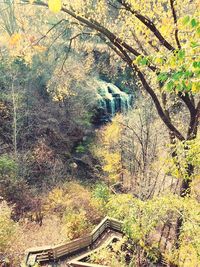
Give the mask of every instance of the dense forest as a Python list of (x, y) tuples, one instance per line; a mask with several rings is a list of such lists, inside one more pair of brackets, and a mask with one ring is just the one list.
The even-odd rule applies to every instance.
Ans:
[(92, 265), (69, 265), (64, 257), (55, 262), (42, 263), (36, 260), (31, 264), (24, 261), (27, 249), (62, 244), (87, 235), (107, 216), (117, 220), (123, 225), (120, 238), (96, 250), (87, 258), (88, 262), (102, 266), (123, 267), (160, 267), (164, 266), (177, 267), (200, 267), (200, 138), (199, 131), (200, 103), (200, 44), (199, 1), (194, 0), (45, 0), (1, 0), (0, 5), (0, 267), (33, 266), (94, 266)]

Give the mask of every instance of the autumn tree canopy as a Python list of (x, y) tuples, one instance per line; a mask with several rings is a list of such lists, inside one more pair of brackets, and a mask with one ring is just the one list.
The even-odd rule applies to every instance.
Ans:
[[(91, 1), (77, 1), (73, 4), (63, 1), (36, 2), (35, 5), (48, 6), (51, 11), (56, 12), (62, 11), (68, 15), (67, 19), (73, 18), (77, 20), (82, 29), (86, 27), (92, 30), (91, 35), (94, 34), (106, 42), (111, 49), (116, 53), (136, 72), (143, 87), (153, 100), (159, 115), (167, 127), (180, 141), (191, 139), (196, 135), (197, 129), (199, 109), (200, 103), (195, 99), (199, 89), (199, 84), (198, 77), (199, 73), (198, 52), (199, 48), (198, 41), (199, 34), (198, 9), (198, 5), (197, 1), (190, 2), (172, 1), (164, 1), (158, 2), (145, 1), (144, 5), (139, 1), (98, 1), (98, 3)], [(172, 121), (169, 107), (171, 97), (177, 102), (183, 103), (187, 108), (186, 117), (189, 112), (189, 119), (187, 123), (187, 129), (181, 129)]]
[[(50, 11), (56, 13), (61, 12), (66, 15), (65, 20), (75, 23), (79, 30), (79, 34), (72, 38), (76, 38), (80, 35), (85, 34), (85, 29), (89, 30), (88, 35), (93, 36), (106, 43), (110, 49), (120, 57), (138, 77), (138, 79), (141, 89), (147, 93), (153, 101), (159, 116), (169, 131), (171, 142), (174, 143), (176, 139), (182, 142), (196, 138), (198, 127), (198, 122), (200, 110), (200, 102), (198, 98), (199, 88), (199, 42), (198, 1), (173, 1), (175, 0), (155, 2), (145, 0), (144, 3), (135, 0), (97, 1), (77, 1), (73, 4), (66, 1), (52, 0), (47, 2), (39, 1), (30, 1), (33, 5), (37, 6), (49, 7)], [(189, 187), (188, 182), (183, 182), (182, 189), (183, 196)], [(186, 168), (189, 178), (193, 171), (193, 167), (189, 163)], [(175, 157), (175, 150), (173, 154)]]

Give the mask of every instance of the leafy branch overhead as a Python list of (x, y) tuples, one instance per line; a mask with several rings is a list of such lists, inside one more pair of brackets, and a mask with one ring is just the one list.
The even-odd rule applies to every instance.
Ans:
[[(182, 1), (170, 1), (170, 5), (165, 9), (164, 5), (160, 4), (152, 12), (150, 3), (146, 3), (143, 8), (135, 1), (114, 1), (109, 8), (109, 1), (98, 1), (95, 14), (92, 1), (87, 1), (87, 5), (80, 1), (78, 1), (73, 5), (67, 2), (55, 1), (52, 0), (47, 3), (40, 1), (35, 3), (36, 5), (49, 7), (50, 10), (56, 13), (61, 11), (79, 21), (80, 25), (84, 25), (89, 28), (97, 32), (109, 46), (123, 60), (136, 72), (143, 87), (153, 100), (159, 115), (169, 130), (172, 131), (179, 140), (190, 138), (196, 133), (196, 126), (198, 122), (200, 102), (194, 103), (193, 99), (193, 95), (197, 95), (200, 89), (199, 80), (199, 45), (198, 41), (200, 28), (196, 13), (190, 15), (184, 16), (184, 8), (179, 9)], [(190, 114), (190, 122), (186, 133), (181, 132), (175, 124), (171, 120), (169, 112), (166, 115), (165, 108), (160, 98), (160, 89), (163, 93), (172, 94), (178, 97), (188, 107)], [(118, 14), (115, 25), (109, 24), (109, 20), (106, 16), (110, 11), (111, 8), (118, 10)], [(161, 12), (166, 10), (166, 16), (160, 17)], [(122, 26), (118, 30), (118, 25)], [(144, 14), (149, 14), (148, 17)], [(145, 51), (145, 56), (142, 52)]]

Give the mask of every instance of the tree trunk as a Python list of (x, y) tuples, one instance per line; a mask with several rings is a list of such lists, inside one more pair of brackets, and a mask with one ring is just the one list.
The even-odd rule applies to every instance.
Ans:
[[(191, 193), (191, 188), (192, 176), (194, 172), (194, 166), (192, 164), (188, 164), (186, 171), (187, 175), (188, 176), (184, 179), (182, 181), (180, 189), (180, 196), (184, 198), (185, 197)], [(180, 247), (180, 241), (181, 229), (183, 225), (184, 221), (183, 222), (183, 217), (180, 215), (177, 220), (176, 231), (176, 243), (175, 245), (177, 249)], [(189, 148), (188, 147), (184, 148), (188, 151)]]
[(14, 86), (14, 81), (12, 81), (11, 90), (12, 94), (12, 98), (13, 112), (13, 139), (14, 156), (17, 157), (17, 109), (16, 96)]

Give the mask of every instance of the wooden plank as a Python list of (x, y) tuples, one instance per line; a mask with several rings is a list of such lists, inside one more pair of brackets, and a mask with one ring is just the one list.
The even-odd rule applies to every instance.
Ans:
[(91, 244), (90, 240), (85, 240), (85, 241), (79, 244), (78, 243), (74, 243), (74, 244), (70, 246), (67, 246), (63, 247), (65, 246), (55, 248), (54, 251), (67, 251), (75, 249), (79, 248), (77, 249), (82, 249), (83, 247), (88, 246)]
[(121, 225), (123, 224), (119, 221), (115, 220), (112, 219), (110, 222), (112, 224), (117, 224)]
[(121, 230), (122, 226), (122, 223), (121, 223), (117, 221), (111, 221), (111, 228), (114, 230)]
[(41, 262), (44, 261), (48, 261), (49, 259), (48, 254), (47, 256), (43, 256), (39, 255), (41, 256), (37, 256), (37, 260), (35, 260)]
[(72, 247), (77, 244), (81, 244), (82, 242), (90, 240), (89, 241), (91, 240), (87, 238), (84, 238), (80, 239), (76, 240), (78, 239), (74, 240), (72, 240), (72, 241), (68, 243), (68, 247)]
[(110, 229), (117, 230), (118, 230), (122, 228), (121, 225), (112, 225), (112, 228)]
[(43, 262), (44, 261), (48, 261), (49, 259), (49, 255), (37, 255), (36, 261)]
[(37, 254), (31, 254), (31, 256), (30, 254), (27, 262), (26, 260), (26, 264), (29, 265), (33, 266), (36, 261)]
[(55, 253), (64, 252), (67, 254), (67, 253), (79, 250), (89, 246), (90, 244), (89, 242), (85, 242), (81, 244), (77, 244), (70, 248), (57, 248), (55, 251), (57, 252)]
[(29, 249), (24, 252), (26, 253), (36, 253), (50, 250), (52, 247), (50, 246), (44, 246), (42, 247), (34, 247)]
[(93, 235), (95, 232), (99, 230), (99, 228), (103, 227), (101, 226), (108, 222), (109, 224), (108, 217), (105, 217), (100, 223), (100, 224), (96, 226), (96, 227), (92, 232), (91, 234)]
[(69, 241), (65, 244), (63, 244), (57, 245), (53, 247), (54, 250), (60, 248), (68, 248), (72, 247), (74, 243), (78, 243), (79, 244), (86, 241), (87, 239), (89, 243), (90, 241), (91, 243), (91, 235), (88, 235), (82, 238), (80, 238), (70, 241)]
[(78, 262), (73, 262), (72, 261), (71, 266), (76, 267), (109, 267), (104, 265), (93, 264), (85, 262), (80, 262), (76, 261)]

